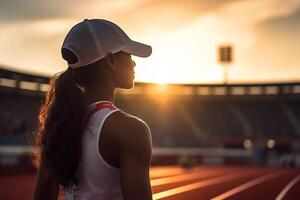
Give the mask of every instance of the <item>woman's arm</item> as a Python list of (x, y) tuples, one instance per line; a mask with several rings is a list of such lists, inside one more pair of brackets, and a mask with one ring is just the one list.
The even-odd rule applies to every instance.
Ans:
[(120, 133), (118, 139), (118, 148), (120, 160), (120, 170), (121, 186), (124, 200), (134, 200), (139, 199), (148, 200), (152, 200), (152, 193), (149, 175), (149, 170), (151, 161), (152, 145), (151, 135), (149, 127), (142, 121), (132, 118), (130, 118), (125, 120), (124, 126), (120, 129)]
[(47, 169), (43, 161), (42, 161), (38, 170), (36, 181), (35, 189), (33, 197), (33, 200), (56, 200), (58, 199), (59, 191), (59, 187), (55, 179), (55, 177), (51, 171), (52, 170)]

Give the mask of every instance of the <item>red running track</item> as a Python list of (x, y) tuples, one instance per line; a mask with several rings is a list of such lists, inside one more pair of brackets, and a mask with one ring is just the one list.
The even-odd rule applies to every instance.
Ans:
[[(243, 167), (199, 166), (189, 170), (185, 170), (178, 167), (172, 167), (153, 167), (150, 172), (153, 195), (153, 199), (174, 200), (208, 200), (206, 199), (220, 200), (224, 199), (229, 200), (300, 200), (300, 168), (291, 169), (279, 168)], [(34, 175), (5, 176), (0, 177), (0, 200), (26, 200), (31, 199), (34, 186)]]

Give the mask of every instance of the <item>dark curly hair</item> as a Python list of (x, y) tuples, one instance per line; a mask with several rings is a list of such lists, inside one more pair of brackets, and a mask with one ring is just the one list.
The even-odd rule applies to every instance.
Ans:
[[(95, 83), (95, 79), (97, 75), (97, 65), (92, 64), (88, 66), (81, 67), (75, 70), (69, 69), (60, 73), (56, 74), (50, 78), (50, 87), (40, 108), (40, 112), (38, 118), (38, 125), (31, 142), (35, 148), (34, 164), (38, 168), (41, 162), (45, 163), (46, 167), (52, 171), (56, 177), (57, 183), (67, 189), (73, 185), (77, 185), (76, 172), (79, 164), (81, 152), (81, 142), (82, 136), (86, 123), (86, 117), (87, 103), (85, 95), (85, 89)], [(70, 59), (69, 52), (65, 51), (62, 56), (67, 55), (68, 61), (70, 64)]]

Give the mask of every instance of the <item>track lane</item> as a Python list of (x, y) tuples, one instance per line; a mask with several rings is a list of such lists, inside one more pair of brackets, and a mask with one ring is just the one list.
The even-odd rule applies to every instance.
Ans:
[[(283, 175), (285, 173), (281, 171), (277, 171), (275, 172), (268, 173), (251, 180), (246, 182), (231, 189), (221, 194), (216, 197), (212, 198), (212, 200), (219, 200), (228, 199), (232, 199), (232, 195), (233, 197), (234, 200), (236, 195), (237, 196), (238, 196), (244, 192), (244, 191), (250, 189), (248, 188), (256, 189), (256, 188), (258, 185), (276, 178)], [(253, 196), (251, 195), (249, 196), (247, 196), (247, 198), (251, 198), (252, 200)], [(240, 197), (237, 197), (237, 199), (241, 199)], [(256, 196), (254, 197), (256, 198), (258, 197)], [(241, 198), (243, 199), (245, 198)]]
[[(277, 179), (273, 179), (271, 182), (267, 182), (258, 185), (258, 187), (250, 188), (237, 195), (244, 195), (250, 197), (251, 200), (256, 199), (263, 200), (274, 199), (293, 178), (300, 174), (300, 168), (296, 169), (265, 168), (257, 167), (235, 167), (221, 166), (217, 167), (209, 166), (201, 166), (188, 170), (181, 169), (180, 167), (172, 167), (168, 170), (169, 166), (167, 167), (151, 167), (150, 174), (152, 171), (152, 176), (151, 181), (156, 181), (156, 186), (154, 184), (152, 188), (156, 190), (155, 187), (166, 187), (165, 189), (156, 191), (164, 191), (178, 187), (192, 184), (198, 181), (196, 177), (198, 170), (200, 174), (206, 174), (206, 177), (201, 175), (203, 180), (219, 177), (226, 174), (231, 174), (239, 171), (243, 174), (251, 171), (255, 174), (247, 176), (234, 178), (230, 180), (218, 182), (218, 181), (210, 185), (201, 187), (199, 188), (160, 199), (167, 200), (201, 200), (210, 199), (244, 183), (248, 182), (262, 175), (272, 171), (279, 170), (288, 172), (286, 176), (281, 176)], [(34, 174), (24, 174), (26, 175), (0, 176), (0, 199), (19, 200), (27, 200), (32, 198), (35, 177)], [(283, 200), (300, 200), (300, 183), (296, 182), (284, 196)], [(244, 196), (239, 196), (234, 195), (232, 198), (247, 200)], [(172, 182), (176, 179), (176, 175), (182, 178), (180, 182)], [(164, 180), (162, 177), (166, 178), (164, 183), (158, 181), (159, 179)], [(209, 173), (213, 174), (212, 172), (216, 173), (212, 177)], [(194, 172), (195, 177), (192, 176)], [(242, 194), (245, 192), (249, 194)]]
[(211, 178), (206, 179), (196, 182), (192, 181), (191, 183), (182, 185), (178, 187), (173, 188), (160, 192), (156, 193), (153, 195), (153, 199), (162, 199), (173, 198), (177, 199), (178, 194), (179, 195), (184, 195), (193, 191), (198, 191), (203, 189), (204, 188), (221, 183), (222, 183), (235, 180), (244, 177), (257, 174), (257, 171), (253, 170), (250, 170), (246, 171), (238, 171), (228, 174)]
[(293, 186), (286, 194), (283, 199), (284, 200), (299, 200), (300, 198), (300, 181), (298, 182), (294, 185)]
[(300, 181), (300, 174), (299, 174), (290, 181), (285, 186), (277, 196), (275, 199), (276, 200), (283, 200), (288, 192)]
[(166, 190), (182, 186), (196, 182), (202, 181), (206, 179), (213, 178), (224, 175), (226, 175), (230, 174), (242, 169), (238, 168), (215, 168), (209, 169), (197, 168), (197, 169), (190, 171), (186, 173), (174, 176), (155, 179), (151, 180), (152, 189), (153, 193), (157, 193)]
[(231, 178), (229, 177), (220, 181), (215, 182), (212, 184), (206, 184), (206, 182), (211, 180), (204, 180), (203, 183), (202, 187), (194, 188), (190, 190), (180, 191), (175, 194), (171, 195), (170, 196), (171, 192), (163, 198), (159, 198), (157, 199), (170, 200), (183, 200), (187, 199), (192, 200), (205, 200), (210, 199), (232, 188), (240, 185), (246, 182), (254, 179), (268, 172), (268, 170), (264, 169), (248, 169), (247, 171), (245, 170), (240, 171), (240, 173), (233, 173), (230, 175), (236, 175), (235, 177)]
[(286, 170), (281, 170), (280, 174), (277, 176), (270, 177), (270, 179), (267, 179), (261, 182), (258, 182), (252, 186), (229, 196), (227, 198), (223, 198), (221, 199), (232, 200), (239, 200), (243, 199), (243, 200), (264, 199), (275, 199), (276, 197), (283, 188), (298, 174), (298, 172)]

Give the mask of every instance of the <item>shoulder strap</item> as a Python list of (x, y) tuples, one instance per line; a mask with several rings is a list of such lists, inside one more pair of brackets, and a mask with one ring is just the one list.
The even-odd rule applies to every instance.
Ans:
[(105, 108), (109, 108), (110, 110), (114, 110), (118, 109), (115, 105), (110, 102), (101, 102), (97, 104), (92, 107), (88, 112), (86, 116), (86, 120), (87, 120), (95, 113), (100, 110)]

